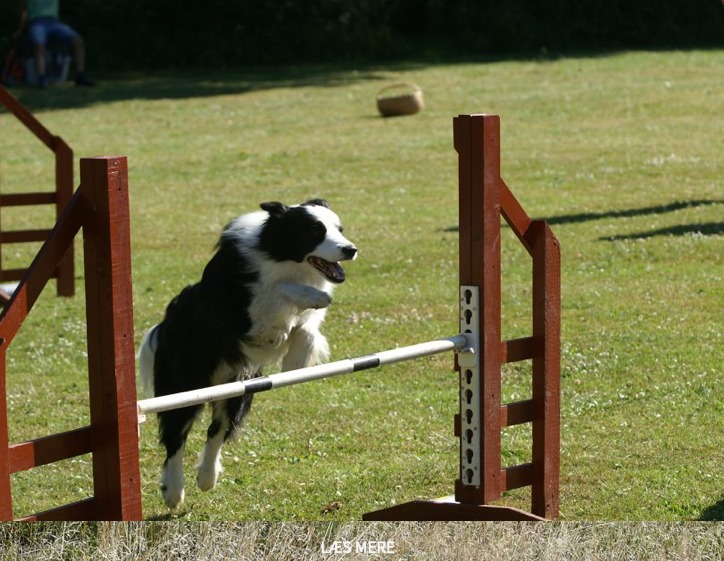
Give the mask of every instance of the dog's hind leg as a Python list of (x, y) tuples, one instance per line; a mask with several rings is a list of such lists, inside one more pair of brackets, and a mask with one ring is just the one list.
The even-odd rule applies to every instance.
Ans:
[(254, 394), (251, 394), (212, 403), (212, 421), (207, 431), (207, 439), (198, 464), (197, 484), (202, 491), (207, 491), (215, 487), (222, 469), (220, 456), (223, 443), (232, 438), (240, 426), (243, 418), (249, 412)]
[(169, 508), (175, 508), (183, 502), (185, 494), (184, 487), (183, 459), (185, 444), (190, 430), (198, 413), (202, 406), (196, 406), (159, 413), (159, 432), (160, 440), (166, 450), (166, 459), (163, 466), (161, 480), (161, 488), (164, 501)]

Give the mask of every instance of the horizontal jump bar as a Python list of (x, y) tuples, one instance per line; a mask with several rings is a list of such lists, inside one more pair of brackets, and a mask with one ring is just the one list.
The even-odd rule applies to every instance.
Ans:
[(142, 400), (137, 403), (139, 419), (141, 423), (147, 414), (198, 405), (208, 402), (238, 397), (247, 394), (257, 393), (282, 387), (378, 367), (384, 365), (454, 350), (461, 351), (472, 348), (470, 342), (464, 333), (447, 338), (384, 351), (369, 355), (270, 375), (247, 380), (234, 382)]

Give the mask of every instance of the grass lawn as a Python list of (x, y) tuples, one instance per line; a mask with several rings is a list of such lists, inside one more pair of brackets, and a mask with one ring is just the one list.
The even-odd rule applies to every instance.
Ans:
[[(496, 113), (501, 116), (502, 176), (532, 217), (548, 219), (562, 247), (562, 425), (561, 520), (658, 520), (724, 519), (724, 390), (721, 383), (724, 360), (724, 165), (724, 51), (626, 53), (586, 58), (399, 65), (361, 68), (323, 67), (104, 78), (96, 89), (57, 88), (14, 91), (52, 132), (65, 138), (78, 157), (108, 154), (129, 156), (136, 339), (161, 318), (168, 299), (199, 277), (222, 227), (233, 217), (271, 199), (294, 204), (313, 196), (326, 197), (345, 222), (345, 233), (360, 248), (360, 258), (346, 267), (348, 281), (337, 290), (325, 328), (335, 360), (457, 333), (457, 157), (452, 145), (452, 117), (465, 113)], [(203, 494), (192, 485), (195, 456), (202, 446), (205, 423), (197, 426), (187, 448), (187, 499), (183, 509), (168, 515), (157, 484), (163, 458), (153, 419), (140, 427), (144, 514), (147, 518), (190, 520), (358, 520), (363, 513), (396, 503), (452, 494), (458, 467), (452, 418), (457, 409), (457, 380), (448, 355), (258, 395), (244, 431), (224, 452), (225, 473), (215, 490)], [(15, 442), (81, 426), (88, 420), (82, 273), (78, 273), (76, 298), (59, 300), (50, 286), (8, 352), (10, 437)], [(20, 515), (84, 497), (92, 491), (88, 456), (13, 476), (15, 512)], [(52, 181), (50, 153), (5, 112), (0, 112), (0, 188), (4, 193), (48, 188)], [(511, 339), (529, 334), (530, 263), (508, 230), (503, 237), (503, 336)], [(423, 87), (427, 108), (414, 117), (380, 119), (373, 102), (378, 89), (397, 81), (412, 81)], [(518, 463), (530, 456), (530, 429), (505, 430), (503, 445), (506, 463)], [(523, 399), (529, 394), (528, 364), (505, 368), (504, 399)], [(34, 227), (53, 219), (48, 211), (2, 211), (3, 227)], [(3, 252), (5, 267), (26, 265), (38, 248), (11, 247)], [(501, 502), (529, 509), (527, 491), (508, 493)]]

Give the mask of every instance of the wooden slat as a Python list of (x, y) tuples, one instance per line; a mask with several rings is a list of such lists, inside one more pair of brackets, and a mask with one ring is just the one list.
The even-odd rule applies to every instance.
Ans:
[(21, 521), (84, 521), (93, 520), (97, 518), (95, 514), (98, 509), (98, 501), (93, 497), (75, 502), (18, 519)]
[(532, 359), (535, 354), (535, 341), (533, 337), (527, 337), (518, 339), (503, 341), (501, 345), (501, 363), (509, 363)]
[(523, 400), (507, 404), (501, 406), (500, 417), (500, 421), (501, 427), (508, 427), (525, 423), (532, 422), (534, 417), (533, 412), (533, 400)]
[[(66, 207), (72, 201), (74, 190), (74, 162), (73, 151), (59, 136), (55, 144), (56, 204), (56, 215), (59, 219)], [(70, 243), (58, 266), (57, 296), (71, 297), (75, 293), (74, 245)]]
[(34, 229), (32, 230), (17, 230), (0, 232), (0, 242), (4, 244), (34, 242), (45, 242), (51, 233), (51, 229)]
[[(0, 282), (15, 281), (21, 281), (25, 276), (29, 269), (8, 269), (6, 270), (0, 270)], [(57, 278), (59, 273), (57, 269), (48, 275), (48, 279)]]
[(30, 469), (37, 466), (45, 465), (92, 452), (92, 438), (91, 426), (57, 434), (9, 446), (9, 473), (15, 473)]
[(501, 491), (505, 491), (533, 485), (534, 479), (534, 467), (532, 463), (527, 463), (514, 466), (508, 467), (501, 470), (501, 482), (502, 486)]
[(57, 198), (55, 192), (36, 192), (32, 193), (23, 193), (1, 194), (0, 197), (0, 207), (29, 206), (47, 204), (55, 204)]
[(530, 243), (527, 238), (528, 229), (531, 223), (531, 220), (516, 198), (507, 186), (502, 178), (500, 179), (501, 191), (501, 213), (508, 224), (529, 253), (532, 251)]

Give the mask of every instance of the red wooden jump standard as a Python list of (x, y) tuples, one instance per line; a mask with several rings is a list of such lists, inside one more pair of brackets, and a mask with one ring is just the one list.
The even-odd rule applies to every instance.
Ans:
[[(55, 190), (51, 192), (40, 192), (0, 194), (0, 208), (49, 204), (54, 204), (56, 211), (56, 220), (58, 220), (73, 194), (73, 152), (61, 137), (52, 134), (19, 102), (0, 84), (0, 104), (5, 106), (17, 119), (55, 154)], [(50, 233), (50, 229), (38, 229), (14, 231), (7, 231), (0, 229), (0, 282), (21, 280), (27, 269), (4, 269), (2, 265), (2, 247), (7, 244), (31, 242), (44, 242)], [(74, 258), (73, 245), (70, 245), (53, 274), (57, 281), (57, 295), (62, 296), (74, 296)], [(0, 305), (7, 301), (7, 295), (0, 294)]]
[[(455, 417), (455, 433), (460, 439), (460, 475), (455, 485), (455, 497), (431, 501), (415, 501), (363, 515), (365, 520), (506, 520), (549, 519), (558, 517), (559, 464), (560, 295), (560, 259), (558, 242), (545, 222), (531, 220), (500, 177), (500, 121), (497, 115), (462, 115), (454, 119), (454, 145), (459, 157), (459, 262), (462, 305), (469, 296), (476, 297), (479, 308), (479, 324), (477, 328), (477, 357), (458, 356), (456, 365), (461, 375), (460, 413)], [(500, 218), (501, 213), (533, 259), (532, 337), (507, 341), (501, 341)], [(532, 399), (508, 404), (501, 404), (501, 367), (504, 363), (532, 359)], [(501, 428), (528, 422), (532, 423), (532, 462), (504, 468), (501, 464)], [(489, 504), (501, 498), (504, 491), (531, 485), (531, 512)]]
[[(130, 240), (126, 157), (81, 159), (81, 184), (0, 317), (0, 520), (14, 519), (10, 478), (13, 473), (85, 454), (92, 454), (94, 496), (87, 499), (23, 518), (29, 520), (138, 520), (142, 519), (138, 451)], [(18, 444), (9, 444), (6, 397), (6, 352), (19, 328), (80, 229), (83, 231), (90, 402), (90, 426)]]

